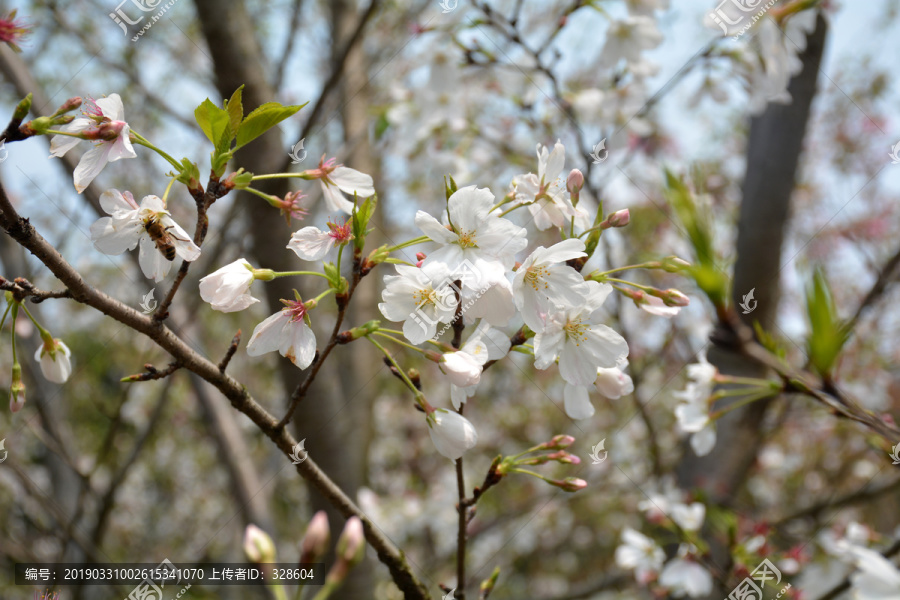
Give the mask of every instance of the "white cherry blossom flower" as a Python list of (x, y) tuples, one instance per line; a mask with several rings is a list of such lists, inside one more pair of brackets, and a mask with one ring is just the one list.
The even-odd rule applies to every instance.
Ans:
[(65, 343), (58, 339), (50, 338), (37, 349), (35, 356), (35, 360), (39, 361), (42, 372), (45, 378), (52, 382), (60, 384), (65, 383), (71, 374), (72, 370), (70, 360), (71, 352)]
[(705, 568), (693, 561), (682, 558), (676, 558), (668, 563), (660, 574), (659, 585), (669, 588), (674, 597), (680, 597), (689, 596), (693, 598), (705, 597), (712, 592), (712, 578), (710, 574)]
[(260, 301), (250, 294), (250, 287), (255, 279), (252, 265), (243, 258), (241, 258), (202, 278), (199, 285), (200, 293), (203, 300), (211, 304), (213, 309), (223, 312), (234, 312), (242, 310)]
[(258, 324), (254, 330), (247, 347), (247, 354), (251, 356), (258, 356), (268, 352), (277, 351), (288, 359), (300, 369), (304, 369), (312, 363), (316, 352), (316, 339), (315, 334), (306, 322), (307, 308), (302, 301), (282, 300), (286, 307)]
[(845, 556), (853, 562), (858, 570), (850, 576), (852, 593), (853, 597), (859, 600), (897, 600), (900, 596), (900, 570), (891, 562), (879, 553), (873, 550), (860, 546), (849, 544), (845, 548)]
[(296, 253), (302, 260), (311, 261), (317, 261), (323, 259), (334, 246), (346, 244), (353, 239), (350, 222), (346, 220), (342, 223), (328, 222), (329, 231), (323, 231), (313, 226), (305, 227), (293, 233), (287, 247)]
[[(59, 130), (69, 133), (83, 135), (94, 143), (93, 147), (83, 155), (73, 174), (74, 184), (78, 193), (82, 193), (108, 162), (113, 162), (123, 158), (133, 158), (137, 157), (130, 140), (130, 127), (124, 119), (124, 107), (119, 95), (114, 93), (107, 97), (96, 100), (91, 99), (86, 102), (83, 112), (86, 116), (77, 118)], [(55, 135), (51, 140), (51, 157), (62, 157), (82, 140), (78, 137), (63, 135)]]
[(361, 199), (370, 197), (375, 193), (373, 180), (371, 176), (351, 168), (336, 164), (336, 158), (327, 159), (323, 156), (317, 169), (305, 172), (309, 177), (320, 181), (326, 205), (330, 211), (342, 211), (348, 214), (352, 213), (354, 203), (344, 197), (342, 192), (351, 196), (355, 195)]
[(706, 361), (705, 351), (699, 355), (699, 362), (687, 366), (689, 381), (685, 389), (674, 393), (674, 396), (683, 401), (674, 409), (680, 431), (691, 434), (690, 443), (696, 455), (703, 456), (709, 454), (715, 446), (716, 440), (715, 423), (709, 419), (709, 399), (713, 392), (714, 381), (717, 371), (715, 367)]
[(427, 420), (430, 436), (437, 450), (443, 455), (452, 460), (458, 459), (467, 451), (475, 446), (477, 442), (477, 433), (473, 425), (466, 418), (459, 414), (445, 409), (438, 408), (428, 415)]
[(608, 368), (602, 367), (598, 368), (598, 374), (595, 382), (595, 386), (600, 394), (609, 399), (617, 399), (630, 394), (634, 392), (634, 386), (632, 378), (622, 370), (624, 365), (617, 365), (616, 367)]
[(677, 503), (672, 506), (671, 515), (672, 520), (680, 527), (686, 531), (698, 531), (702, 526), (706, 512), (706, 508), (704, 504), (699, 502), (695, 502), (690, 504)]
[(560, 373), (565, 381), (575, 386), (587, 387), (592, 385), (597, 378), (597, 367), (613, 368), (628, 355), (628, 346), (622, 336), (601, 322), (602, 317), (600, 307), (612, 290), (612, 286), (588, 280), (588, 294), (585, 304), (558, 313), (548, 320), (545, 329), (536, 335), (534, 343), (535, 353), (535, 367), (541, 370), (547, 369), (558, 357)]
[(165, 278), (171, 267), (172, 263), (157, 246), (157, 241), (149, 234), (150, 227), (161, 229), (168, 242), (174, 249), (175, 255), (187, 261), (193, 261), (200, 256), (201, 249), (194, 244), (187, 232), (174, 222), (161, 199), (153, 195), (145, 196), (139, 207), (130, 192), (121, 193), (113, 188), (102, 194), (100, 200), (101, 208), (112, 217), (103, 217), (91, 225), (91, 238), (96, 248), (104, 254), (116, 255), (135, 248), (139, 244), (139, 263), (145, 276), (158, 282)]
[(538, 247), (523, 261), (516, 273), (513, 284), (516, 305), (522, 315), (525, 324), (535, 332), (541, 332), (544, 328), (545, 322), (551, 312), (578, 307), (584, 303), (589, 288), (583, 277), (573, 268), (567, 265), (566, 261), (586, 256), (584, 241), (571, 237), (548, 248)]
[[(500, 330), (491, 328), (487, 321), (482, 320), (476, 329), (459, 351), (472, 356), (473, 360), (479, 364), (482, 369), (485, 363), (492, 360), (499, 360), (507, 355), (511, 346), (509, 337)], [(451, 382), (451, 398), (454, 408), (458, 410), (463, 403), (477, 391), (478, 382), (468, 385), (461, 386)]]
[(397, 275), (387, 275), (384, 279), (385, 287), (382, 293), (383, 302), (379, 304), (379, 310), (389, 320), (403, 323), (403, 334), (412, 344), (420, 344), (435, 336), (438, 323), (451, 323), (456, 313), (457, 301), (453, 288), (446, 283), (441, 266), (424, 265), (420, 268), (407, 265), (395, 265)]
[(629, 66), (643, 64), (642, 52), (656, 47), (661, 43), (663, 38), (654, 19), (643, 15), (633, 15), (620, 20), (616, 20), (611, 23), (606, 33), (606, 40), (601, 55), (600, 64), (607, 67), (614, 67), (622, 58)]
[(538, 159), (538, 174), (529, 173), (515, 176), (512, 184), (516, 202), (526, 205), (534, 220), (535, 227), (542, 231), (552, 227), (563, 228), (569, 224), (572, 218), (576, 218), (576, 225), (583, 229), (589, 227), (589, 215), (584, 211), (573, 206), (564, 181), (560, 179), (565, 163), (565, 149), (562, 143), (557, 141), (551, 151), (539, 143), (536, 148)]
[(461, 350), (443, 354), (439, 367), (449, 380), (451, 384), (460, 387), (478, 386), (483, 366), (487, 359), (487, 349), (484, 343), (479, 341), (475, 343), (470, 352)]
[(625, 528), (622, 533), (622, 545), (618, 546), (615, 552), (615, 559), (617, 566), (626, 569), (631, 569), (635, 571), (635, 578), (640, 583), (647, 583), (662, 567), (665, 557), (665, 553), (653, 540), (631, 528)]

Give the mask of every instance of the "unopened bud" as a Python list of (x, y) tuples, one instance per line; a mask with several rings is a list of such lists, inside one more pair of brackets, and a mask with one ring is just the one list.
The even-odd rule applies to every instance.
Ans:
[(575, 438), (569, 435), (561, 434), (553, 437), (550, 441), (540, 446), (545, 449), (554, 450), (561, 450), (570, 447), (575, 442)]
[(249, 561), (259, 564), (270, 563), (275, 563), (276, 554), (276, 550), (271, 537), (255, 525), (252, 524), (247, 526), (243, 541), (243, 550)]
[(496, 566), (493, 572), (490, 577), (482, 582), (480, 586), (480, 598), (485, 599), (490, 595), (494, 588), (498, 579), (500, 572), (500, 568)]
[(587, 487), (587, 482), (579, 478), (569, 477), (563, 480), (547, 480), (550, 484), (560, 488), (561, 489), (568, 492), (577, 492)]
[(25, 403), (25, 386), (21, 378), (21, 365), (17, 362), (13, 364), (12, 373), (12, 379), (10, 387), (10, 412), (15, 413), (21, 410)]
[(57, 117), (59, 116), (77, 109), (81, 107), (83, 101), (81, 97), (78, 96), (70, 98), (59, 107), (51, 117)]
[(558, 451), (547, 456), (549, 460), (558, 462), (564, 464), (570, 464), (577, 465), (581, 462), (579, 457), (568, 453), (563, 450)]
[(662, 298), (665, 304), (672, 307), (685, 307), (689, 305), (690, 301), (688, 297), (676, 289), (669, 289), (664, 292), (664, 296)]
[(629, 209), (624, 209), (615, 212), (609, 215), (606, 220), (608, 227), (618, 228), (619, 227), (623, 227), (629, 224), (630, 220), (630, 214)]
[[(380, 325), (380, 320), (372, 320), (362, 325), (340, 333), (336, 339), (337, 343), (345, 344), (357, 339), (367, 336), (379, 329)], [(308, 308), (314, 308), (309, 306), (310, 299), (305, 305)]]
[(421, 383), (420, 374), (418, 370), (414, 368), (410, 368), (407, 372), (407, 376), (410, 381), (417, 389), (421, 389)]
[(29, 113), (32, 105), (32, 95), (30, 92), (26, 97), (19, 102), (16, 107), (13, 114), (12, 121), (17, 123), (21, 123)]
[(337, 553), (338, 557), (350, 566), (354, 566), (360, 562), (364, 556), (365, 540), (363, 526), (361, 520), (357, 517), (353, 515), (347, 522), (342, 532), (337, 544)]
[(421, 252), (417, 252), (416, 255), (417, 260), (420, 261), (424, 261), (427, 256), (425, 253)]
[(576, 194), (580, 192), (584, 185), (584, 177), (581, 171), (577, 169), (572, 169), (567, 178), (566, 186), (569, 193)]
[(327, 515), (324, 511), (318, 511), (311, 520), (301, 544), (301, 563), (312, 563), (316, 562), (327, 553), (330, 540), (330, 532)]
[(679, 272), (691, 266), (690, 263), (676, 256), (670, 256), (662, 259), (662, 268), (666, 271), (672, 273)]

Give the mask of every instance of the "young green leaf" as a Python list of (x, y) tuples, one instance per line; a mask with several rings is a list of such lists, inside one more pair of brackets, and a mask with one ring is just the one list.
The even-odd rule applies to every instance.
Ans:
[(849, 331), (846, 323), (839, 319), (830, 287), (823, 271), (818, 267), (813, 276), (812, 283), (808, 286), (806, 296), (807, 310), (810, 323), (810, 335), (807, 341), (810, 362), (819, 374), (823, 376), (829, 375), (838, 356), (849, 336)]
[(307, 104), (299, 105), (284, 106), (276, 102), (271, 102), (262, 105), (251, 112), (240, 125), (237, 132), (237, 147), (241, 147), (258, 137), (282, 121), (292, 116)]
[(242, 92), (244, 85), (241, 85), (233, 94), (226, 104), (226, 110), (229, 116), (230, 122), (230, 131), (232, 139), (236, 136), (239, 127), (243, 119)]
[(218, 150), (224, 145), (223, 140), (227, 140), (227, 144), (230, 145), (231, 137), (231, 133), (230, 128), (231, 120), (227, 111), (215, 105), (208, 98), (195, 109), (195, 118), (202, 131)]

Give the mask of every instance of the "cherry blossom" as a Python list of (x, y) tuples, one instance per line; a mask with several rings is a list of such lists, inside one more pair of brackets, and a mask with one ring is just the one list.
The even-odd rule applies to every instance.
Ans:
[(50, 338), (41, 345), (35, 352), (35, 360), (39, 361), (42, 372), (45, 378), (52, 382), (61, 384), (66, 382), (72, 371), (70, 360), (71, 352), (67, 345), (59, 339)]
[(293, 233), (287, 247), (296, 253), (302, 260), (311, 261), (321, 260), (336, 245), (343, 245), (353, 239), (350, 229), (350, 222), (345, 220), (341, 223), (328, 222), (329, 231), (323, 231), (313, 226), (305, 227)]
[(255, 279), (253, 268), (249, 262), (241, 258), (202, 278), (199, 285), (200, 293), (203, 300), (211, 304), (213, 309), (223, 312), (233, 312), (242, 310), (260, 301), (250, 294), (250, 287)]
[(675, 397), (683, 400), (675, 409), (675, 415), (678, 421), (679, 428), (684, 432), (691, 433), (690, 443), (695, 453), (699, 456), (704, 456), (711, 452), (716, 443), (716, 432), (714, 423), (709, 419), (709, 399), (713, 392), (714, 379), (717, 373), (716, 368), (707, 362), (704, 350), (699, 356), (699, 362), (687, 366), (689, 381), (685, 389), (674, 393)]
[(712, 590), (712, 578), (709, 572), (705, 568), (693, 561), (685, 558), (676, 558), (668, 563), (660, 574), (659, 579), (659, 584), (670, 589), (673, 596), (677, 598), (687, 596), (694, 598), (704, 597), (710, 594)]
[(551, 227), (564, 228), (575, 217), (577, 227), (585, 228), (589, 227), (589, 217), (586, 211), (580, 210), (573, 206), (566, 188), (566, 181), (559, 179), (565, 164), (565, 149), (562, 143), (557, 140), (552, 151), (538, 143), (536, 147), (538, 162), (538, 175), (532, 173), (515, 176), (512, 184), (516, 201), (526, 205), (533, 218), (535, 226), (540, 230), (545, 230)]
[(354, 203), (346, 199), (342, 194), (355, 195), (359, 198), (367, 198), (375, 194), (373, 178), (371, 176), (351, 168), (336, 164), (336, 158), (327, 159), (323, 156), (317, 169), (309, 170), (304, 173), (312, 179), (316, 179), (320, 181), (324, 199), (329, 211), (342, 211), (348, 214), (352, 213)]
[(606, 368), (602, 367), (598, 368), (598, 374), (595, 382), (595, 386), (601, 396), (614, 400), (630, 394), (634, 392), (634, 385), (631, 377), (622, 370), (627, 363), (625, 360), (625, 365), (621, 364), (611, 368)]
[(139, 207), (130, 192), (121, 193), (113, 188), (102, 194), (100, 200), (101, 208), (112, 217), (104, 217), (93, 223), (90, 229), (92, 242), (100, 252), (110, 255), (118, 255), (128, 250), (132, 250), (139, 244), (139, 264), (145, 276), (159, 282), (169, 273), (172, 263), (158, 248), (147, 229), (155, 222), (161, 228), (178, 257), (190, 262), (197, 259), (201, 252), (184, 229), (179, 226), (171, 217), (162, 200), (154, 195), (145, 196)]
[(547, 322), (545, 329), (536, 335), (534, 343), (535, 353), (535, 367), (541, 370), (547, 369), (558, 357), (560, 373), (564, 380), (574, 386), (589, 387), (596, 381), (598, 367), (612, 368), (628, 355), (628, 346), (622, 336), (601, 322), (602, 317), (600, 307), (612, 290), (612, 286), (588, 280), (588, 294), (585, 304), (553, 315)]
[(615, 552), (615, 560), (618, 567), (635, 570), (635, 578), (640, 583), (646, 583), (661, 569), (665, 558), (665, 553), (652, 539), (631, 528), (625, 528), (622, 533), (622, 545), (618, 546)]
[(77, 118), (60, 129), (65, 132), (85, 137), (75, 137), (68, 135), (57, 135), (52, 138), (50, 147), (51, 157), (62, 157), (83, 139), (94, 141), (94, 146), (83, 155), (73, 174), (75, 189), (81, 194), (107, 164), (123, 158), (133, 158), (137, 157), (130, 140), (130, 127), (124, 119), (124, 107), (119, 94), (114, 93), (105, 98), (86, 101), (83, 113), (87, 116)]
[(305, 318), (307, 314), (308, 308), (302, 301), (281, 300), (285, 305), (284, 309), (273, 314), (257, 325), (253, 332), (247, 347), (247, 354), (251, 356), (259, 356), (265, 353), (276, 351), (287, 358), (300, 369), (304, 369), (312, 363), (316, 352), (316, 339), (315, 334), (307, 324)]
[(563, 308), (573, 308), (583, 304), (589, 289), (583, 277), (573, 268), (567, 265), (566, 261), (586, 256), (584, 241), (572, 237), (547, 248), (539, 247), (528, 256), (517, 270), (513, 283), (516, 304), (526, 325), (534, 331), (539, 332), (543, 330), (548, 315)]
[(464, 453), (475, 446), (477, 442), (477, 433), (471, 422), (458, 413), (439, 408), (429, 414), (427, 420), (430, 436), (437, 450), (443, 455), (453, 460), (460, 458)]
[(419, 344), (435, 336), (438, 322), (450, 323), (456, 314), (457, 301), (453, 288), (446, 284), (447, 280), (441, 275), (444, 271), (440, 265), (431, 265), (427, 266), (423, 264), (422, 268), (405, 265), (396, 265), (396, 275), (389, 275), (384, 278), (385, 288), (382, 293), (383, 302), (379, 304), (379, 309), (386, 318), (392, 321), (403, 321), (403, 334), (412, 344)]
[[(473, 357), (474, 361), (482, 368), (487, 361), (498, 360), (506, 356), (510, 348), (510, 341), (508, 336), (498, 329), (491, 328), (487, 321), (482, 320), (460, 351)], [(463, 403), (477, 391), (479, 381), (468, 385), (458, 385), (451, 381), (451, 400), (454, 408), (458, 410)]]

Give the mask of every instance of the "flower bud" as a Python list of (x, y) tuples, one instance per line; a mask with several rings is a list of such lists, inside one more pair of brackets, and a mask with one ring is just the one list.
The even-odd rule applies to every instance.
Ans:
[(587, 486), (587, 482), (579, 478), (569, 477), (563, 480), (547, 480), (550, 484), (560, 488), (561, 489), (568, 492), (576, 492), (582, 490)]
[(679, 272), (691, 266), (690, 263), (676, 256), (670, 256), (662, 259), (662, 267), (666, 272), (673, 273)]
[(301, 563), (312, 563), (317, 561), (327, 553), (330, 540), (330, 530), (327, 516), (324, 511), (318, 511), (311, 520), (301, 544)]
[(276, 550), (273, 542), (269, 535), (259, 528), (252, 524), (247, 526), (243, 541), (243, 550), (249, 561), (259, 564), (268, 563), (274, 563), (276, 556)]
[(427, 257), (427, 255), (425, 253), (421, 252), (417, 252), (416, 255), (417, 260), (420, 261), (424, 261)]
[(475, 446), (477, 442), (477, 433), (473, 425), (463, 416), (445, 409), (436, 409), (428, 416), (427, 421), (430, 436), (437, 450), (443, 455), (453, 460), (460, 458), (465, 452)]
[(24, 406), (25, 400), (25, 386), (21, 379), (21, 365), (17, 362), (13, 365), (12, 372), (12, 380), (10, 388), (10, 411), (14, 413), (18, 412)]
[(42, 372), (45, 378), (52, 382), (60, 384), (65, 383), (69, 377), (72, 371), (70, 359), (71, 353), (65, 343), (58, 339), (52, 338), (48, 333), (46, 337), (42, 331), (43, 344), (37, 350), (35, 354), (35, 360), (39, 361)]
[(629, 224), (630, 220), (630, 213), (629, 209), (623, 209), (608, 215), (606, 222), (609, 227), (615, 227), (613, 228), (623, 227)]
[(350, 567), (358, 564), (364, 557), (365, 540), (363, 526), (361, 520), (357, 517), (353, 515), (347, 522), (342, 532), (337, 544), (337, 555), (339, 559), (345, 561)]
[(490, 595), (494, 588), (499, 577), (500, 571), (500, 567), (495, 567), (495, 568), (490, 577), (482, 582), (480, 586), (480, 598), (486, 598)]
[(690, 301), (688, 297), (676, 289), (669, 289), (664, 292), (663, 300), (666, 305), (672, 307), (684, 307), (689, 305)]
[(271, 281), (275, 279), (275, 272), (271, 269), (252, 269), (253, 279), (258, 280), (267, 281)]
[(547, 455), (548, 460), (552, 461), (556, 461), (562, 464), (570, 464), (577, 465), (581, 462), (579, 457), (568, 453), (561, 449), (560, 451)]
[(569, 435), (563, 434), (554, 436), (549, 442), (541, 445), (541, 449), (556, 450), (561, 450), (570, 447), (575, 442), (575, 438)]
[(83, 101), (81, 97), (76, 96), (68, 99), (56, 110), (52, 117), (59, 117), (59, 116), (77, 109), (81, 107)]
[(13, 114), (12, 121), (19, 122), (23, 121), (30, 111), (32, 104), (32, 95), (30, 92), (26, 97), (19, 102), (16, 107)]
[(577, 169), (572, 169), (567, 178), (566, 186), (569, 193), (576, 194), (580, 192), (584, 185), (584, 177), (581, 171)]

